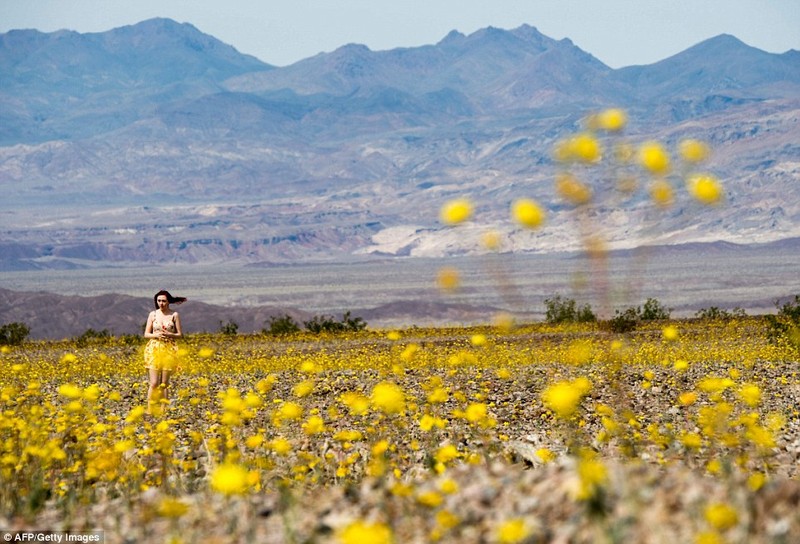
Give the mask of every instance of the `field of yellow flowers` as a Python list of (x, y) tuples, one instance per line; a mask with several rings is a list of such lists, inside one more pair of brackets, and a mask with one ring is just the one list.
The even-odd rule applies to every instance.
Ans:
[(649, 324), (626, 335), (614, 335), (596, 324), (370, 331), (332, 336), (190, 336), (181, 342), (180, 366), (168, 396), (148, 409), (141, 346), (110, 339), (79, 347), (69, 342), (28, 343), (0, 353), (0, 530), (104, 530), (105, 542), (498, 542), (800, 542), (800, 364), (795, 348), (769, 342), (761, 317), (717, 321), (697, 320)]

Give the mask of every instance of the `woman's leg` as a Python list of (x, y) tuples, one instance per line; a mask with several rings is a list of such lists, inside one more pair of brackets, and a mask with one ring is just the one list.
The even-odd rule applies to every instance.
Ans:
[(169, 385), (171, 374), (171, 370), (161, 370), (160, 376), (161, 398), (165, 399), (169, 399)]
[(161, 371), (151, 368), (148, 369), (149, 377), (149, 384), (147, 398), (147, 409), (148, 413), (152, 411), (151, 409), (152, 405), (159, 402), (161, 397), (161, 392), (160, 388), (161, 382)]

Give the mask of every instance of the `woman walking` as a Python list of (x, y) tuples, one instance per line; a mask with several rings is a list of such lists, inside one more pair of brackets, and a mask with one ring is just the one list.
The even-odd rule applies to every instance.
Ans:
[(145, 329), (144, 337), (149, 339), (144, 352), (145, 365), (149, 372), (148, 407), (148, 412), (160, 411), (160, 399), (168, 399), (168, 390), (170, 375), (176, 370), (178, 349), (176, 339), (182, 336), (180, 317), (178, 313), (170, 309), (170, 304), (178, 305), (186, 301), (186, 297), (173, 297), (168, 291), (160, 290), (154, 297), (155, 310), (150, 312)]

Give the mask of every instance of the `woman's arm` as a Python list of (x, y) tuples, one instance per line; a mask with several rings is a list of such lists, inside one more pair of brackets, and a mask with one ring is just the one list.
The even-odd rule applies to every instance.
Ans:
[(182, 330), (179, 313), (175, 312), (174, 323), (175, 321), (175, 330), (176, 332), (172, 335), (177, 338), (183, 337), (182, 336)]
[(159, 337), (153, 333), (153, 326), (154, 312), (151, 312), (148, 317), (147, 323), (145, 328), (144, 335), (145, 338), (154, 338)]

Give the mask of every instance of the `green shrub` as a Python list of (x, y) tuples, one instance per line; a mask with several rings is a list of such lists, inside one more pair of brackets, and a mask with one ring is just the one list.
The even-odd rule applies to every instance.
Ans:
[(344, 313), (341, 321), (337, 321), (332, 316), (322, 315), (313, 317), (311, 320), (304, 322), (305, 328), (310, 332), (318, 334), (322, 333), (355, 332), (360, 331), (366, 328), (367, 324), (362, 318), (358, 317), (352, 318), (350, 311)]
[(271, 316), (269, 324), (269, 328), (262, 329), (262, 333), (264, 334), (277, 335), (275, 336), (292, 334), (300, 331), (300, 327), (294, 319), (287, 314), (281, 317)]
[(737, 307), (730, 311), (714, 306), (703, 308), (695, 313), (695, 318), (706, 320), (729, 320), (735, 318), (746, 317), (746, 312), (741, 308)]
[(672, 309), (664, 307), (656, 298), (648, 298), (642, 307), (635, 306), (629, 307), (623, 311), (617, 310), (614, 317), (608, 321), (608, 326), (613, 332), (620, 333), (627, 333), (633, 331), (641, 321), (669, 320)]
[(226, 324), (220, 321), (219, 333), (228, 336), (233, 336), (237, 335), (239, 326), (233, 320), (229, 320)]
[(22, 323), (17, 322), (13, 322), (0, 326), (0, 345), (21, 345), (30, 333), (30, 330), (28, 326)]
[(97, 331), (92, 328), (86, 330), (79, 336), (74, 339), (75, 342), (78, 347), (85, 347), (92, 343), (105, 343), (113, 337), (108, 329), (104, 329), (100, 331)]
[(639, 314), (639, 319), (644, 321), (657, 320), (669, 320), (671, 313), (671, 309), (664, 307), (656, 298), (648, 298)]
[(554, 297), (545, 299), (544, 303), (546, 307), (545, 319), (547, 323), (553, 324), (571, 322), (592, 322), (596, 321), (596, 317), (589, 304), (579, 307), (574, 299), (566, 298), (557, 295)]
[(777, 315), (766, 315), (769, 327), (768, 332), (768, 337), (775, 343), (785, 342), (796, 349), (800, 350), (800, 295), (795, 295), (794, 300), (788, 301), (781, 305), (779, 301), (774, 302), (778, 310)]
[(634, 330), (640, 320), (640, 309), (637, 307), (630, 307), (621, 312), (617, 310), (614, 317), (608, 321), (608, 325), (613, 332), (622, 334), (630, 332)]

